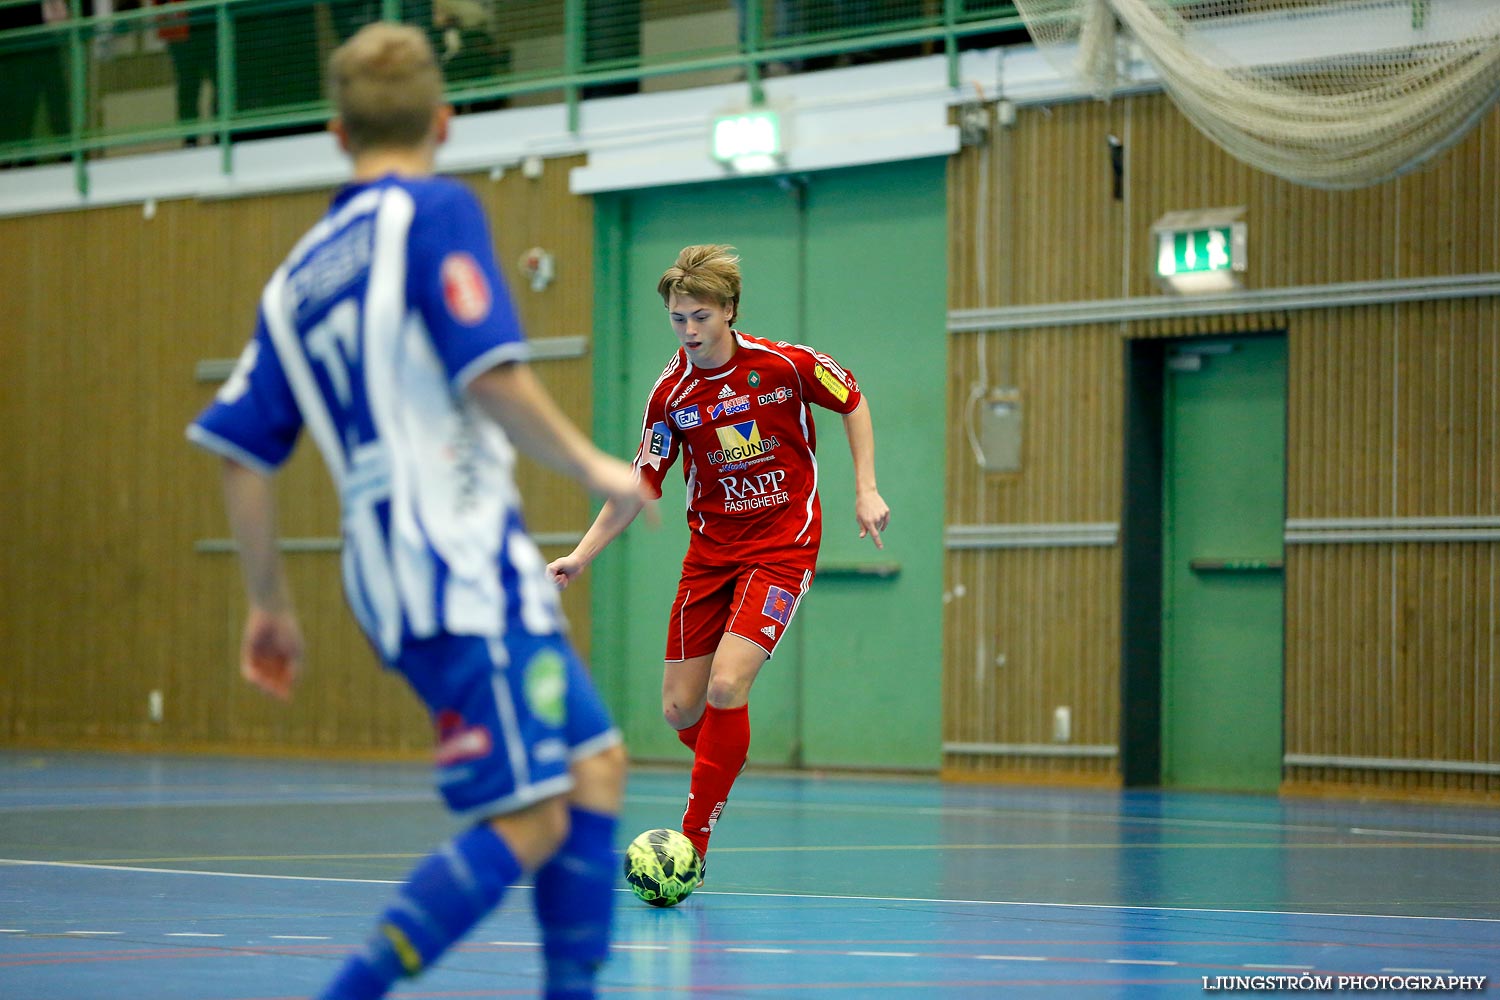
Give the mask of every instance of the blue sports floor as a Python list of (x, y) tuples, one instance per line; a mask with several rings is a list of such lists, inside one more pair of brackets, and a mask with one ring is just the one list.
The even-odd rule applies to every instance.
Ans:
[[(651, 909), (620, 889), (614, 956), (603, 977), (602, 996), (750, 998), (1117, 998), (1198, 996), (1285, 977), (1385, 976), (1402, 989), (1356, 991), (1365, 996), (1412, 996), (1424, 976), (1486, 976), (1484, 996), (1500, 977), (1500, 810), (1178, 793), (1063, 791), (943, 784), (933, 780), (767, 775), (752, 768), (741, 778), (714, 841), (707, 885), (674, 910)], [(420, 766), (0, 752), (0, 997), (4, 1000), (287, 1000), (315, 995), (418, 857), (454, 831)], [(438, 968), (392, 994), (406, 999), (536, 996), (539, 964), (529, 888), (522, 887)], [(685, 769), (633, 772), (621, 836), (676, 822), (685, 791)]]

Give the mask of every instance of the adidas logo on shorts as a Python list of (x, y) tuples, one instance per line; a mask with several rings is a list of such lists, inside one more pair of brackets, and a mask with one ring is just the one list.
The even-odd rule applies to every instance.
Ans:
[(735, 395), (735, 391), (727, 382), (722, 388), (717, 398), (722, 399), (728, 398)]
[(776, 630), (774, 625), (769, 625), (759, 630), (770, 639), (774, 641), (776, 637)]

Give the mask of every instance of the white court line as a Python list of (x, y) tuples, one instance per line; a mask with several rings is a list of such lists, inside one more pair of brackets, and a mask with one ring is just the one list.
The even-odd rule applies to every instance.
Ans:
[(1240, 967), (1248, 969), (1269, 970), (1300, 971), (1313, 969), (1315, 966), (1309, 965), (1287, 964), (1268, 964), (1246, 963)]
[(235, 799), (215, 798), (149, 802), (53, 803), (39, 803), (34, 805), (0, 804), (0, 814), (13, 813), (97, 811), (151, 809), (201, 808), (219, 806), (236, 808), (289, 805), (305, 805), (320, 806), (344, 804), (384, 804), (429, 803), (440, 804), (440, 800), (432, 793), (420, 794), (393, 794), (315, 797), (311, 796), (296, 796)]
[(1114, 959), (1107, 959), (1105, 964), (1120, 965), (1147, 966), (1176, 966), (1180, 964), (1178, 961), (1162, 960), (1115, 959)]
[(344, 878), (204, 871), (94, 864), (71, 862), (58, 862), (0, 858), (0, 865), (24, 866), (162, 874), (207, 876), (233, 878), (368, 884), (398, 885), (405, 884), (398, 880), (355, 879)]
[(269, 935), (272, 940), (292, 940), (315, 941), (325, 941), (333, 939), (328, 936), (296, 935)]
[(69, 930), (61, 933), (65, 936), (115, 936), (123, 934), (123, 931), (101, 930)]
[(975, 959), (998, 961), (1029, 962), (1041, 962), (1048, 961), (1048, 958), (1041, 956), (1022, 956), (1000, 955), (975, 955)]
[(870, 951), (850, 951), (843, 954), (854, 957), (898, 957), (909, 958), (918, 957), (918, 953), (910, 952)]
[(226, 935), (219, 933), (189, 932), (168, 932), (164, 936), (171, 937), (194, 938), (221, 938)]
[[(1089, 822), (1098, 824), (1237, 830), (1280, 831), (1337, 834), (1467, 840), (1500, 843), (1500, 836), (1351, 827), (1336, 823), (1318, 824), (1300, 824), (1236, 820), (1148, 817), (1106, 813), (997, 806), (924, 806), (902, 807), (903, 814), (951, 817), (998, 817), (1048, 821)], [(736, 804), (737, 810), (754, 809), (781, 811), (806, 809), (804, 803), (767, 800), (747, 800)], [(830, 803), (817, 808), (823, 812), (888, 812), (889, 807), (882, 804)], [(629, 797), (632, 803), (680, 804), (681, 799), (664, 796), (638, 795)]]
[(728, 947), (722, 949), (725, 953), (746, 954), (766, 954), (787, 955), (794, 954), (794, 950), (781, 948)]
[[(1500, 923), (1500, 918), (1375, 914), (1198, 907), (1166, 907), (1158, 906), (1003, 900), (987, 900), (835, 894), (754, 892), (711, 890), (698, 890), (699, 894), (748, 898), (817, 900), (884, 903), (904, 903), (1086, 910), (1111, 912), (1192, 913), (1263, 917), (1309, 917), (1396, 921), (1408, 921)], [(363, 879), (187, 870), (0, 858), (0, 865), (27, 866), (232, 878), (384, 885), (404, 885), (398, 880)], [(616, 892), (630, 892), (629, 888), (617, 887)], [(513, 886), (512, 889), (529, 889), (529, 886)]]
[(1353, 835), (1409, 838), (1418, 839), (1446, 839), (1495, 843), (1500, 843), (1500, 836), (1394, 830), (1370, 828), (1350, 828), (1348, 832)]
[(1405, 968), (1394, 967), (1382, 968), (1381, 972), (1390, 973), (1415, 974), (1454, 974), (1452, 969)]

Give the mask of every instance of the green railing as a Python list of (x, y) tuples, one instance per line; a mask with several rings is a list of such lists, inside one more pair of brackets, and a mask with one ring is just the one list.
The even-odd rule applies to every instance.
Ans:
[(759, 103), (765, 76), (852, 62), (921, 54), (946, 54), (951, 85), (957, 86), (960, 48), (1024, 41), (1025, 32), (1011, 0), (322, 0), (182, 0), (94, 15), (92, 0), (0, 0), (0, 166), (73, 161), (80, 191), (86, 193), (86, 160), (123, 152), (214, 142), (230, 172), (235, 140), (319, 127), (328, 116), (322, 77), (329, 51), (363, 24), (376, 19), (401, 20), (427, 29), (443, 61), (450, 99), (460, 110), (565, 102), (570, 130), (577, 131), (579, 101), (593, 96), (736, 81), (745, 83), (751, 103)]

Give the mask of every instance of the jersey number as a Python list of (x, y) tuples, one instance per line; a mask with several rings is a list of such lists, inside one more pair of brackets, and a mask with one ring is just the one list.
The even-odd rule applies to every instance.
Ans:
[(354, 299), (345, 299), (333, 307), (321, 322), (307, 334), (306, 342), (308, 353), (318, 360), (326, 372), (340, 406), (346, 409), (352, 404), (352, 390), (349, 367), (359, 354), (359, 309)]

